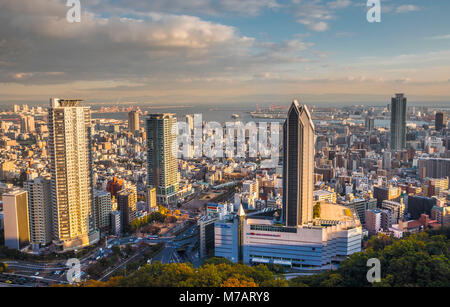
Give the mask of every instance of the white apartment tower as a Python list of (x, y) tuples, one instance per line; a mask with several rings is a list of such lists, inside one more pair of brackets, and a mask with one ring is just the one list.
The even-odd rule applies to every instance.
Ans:
[(98, 231), (95, 231), (92, 172), (91, 141), (91, 117), (90, 108), (80, 106), (80, 100), (67, 100), (52, 98), (50, 102), (49, 114), (48, 118), (50, 135), (49, 140), (49, 150), (51, 161), (51, 167), (52, 179), (51, 183), (53, 211), (53, 230), (55, 242), (65, 250), (76, 249), (91, 244), (98, 240)]

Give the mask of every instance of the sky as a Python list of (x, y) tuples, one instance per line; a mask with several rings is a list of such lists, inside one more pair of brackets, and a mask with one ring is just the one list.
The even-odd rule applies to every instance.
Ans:
[(367, 0), (81, 0), (81, 22), (68, 23), (66, 0), (0, 0), (0, 103), (32, 103), (47, 102), (49, 97), (86, 99), (89, 103), (210, 104), (242, 103), (246, 104), (269, 103), (281, 103), (297, 99), (303, 102), (328, 104), (341, 103), (372, 103), (387, 104), (391, 96), (398, 92), (405, 93), (410, 101), (429, 103), (450, 104), (450, 0), (381, 0), (381, 23), (367, 22)]

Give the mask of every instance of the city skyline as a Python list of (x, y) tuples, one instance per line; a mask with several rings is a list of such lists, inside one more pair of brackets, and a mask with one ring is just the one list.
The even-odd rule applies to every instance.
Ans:
[[(169, 303), (272, 303), (284, 305), (274, 287), (309, 288), (402, 287), (450, 287), (450, 0), (0, 0), (0, 287), (154, 287), (155, 294)], [(292, 289), (280, 297), (290, 299), (303, 291)], [(168, 296), (158, 289), (175, 286)]]
[[(448, 31), (450, 27), (446, 12), (450, 5), (446, 0), (428, 2), (415, 0), (381, 1), (382, 15), (380, 23), (369, 23), (366, 19), (366, 0), (322, 0), (304, 1), (292, 0), (230, 1), (200, 0), (195, 2), (165, 1), (156, 0), (149, 3), (104, 0), (93, 3), (82, 2), (81, 23), (69, 23), (66, 19), (68, 8), (62, 0), (36, 1), (34, 7), (27, 6), (26, 0), (7, 0), (2, 3), (0, 26), (3, 46), (7, 51), (0, 58), (0, 89), (2, 102), (38, 102), (52, 96), (83, 97), (93, 103), (194, 103), (201, 104), (234, 103), (258, 103), (290, 101), (299, 96), (307, 103), (380, 103), (388, 100), (391, 93), (406, 92), (410, 102), (449, 103), (450, 40)], [(28, 22), (14, 22), (15, 17)]]

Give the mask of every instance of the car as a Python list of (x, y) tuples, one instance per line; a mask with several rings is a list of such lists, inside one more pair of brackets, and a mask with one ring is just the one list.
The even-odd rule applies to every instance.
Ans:
[(34, 276), (38, 276), (39, 274), (39, 272), (35, 272)]
[(13, 283), (9, 280), (6, 280), (6, 283), (11, 284)]

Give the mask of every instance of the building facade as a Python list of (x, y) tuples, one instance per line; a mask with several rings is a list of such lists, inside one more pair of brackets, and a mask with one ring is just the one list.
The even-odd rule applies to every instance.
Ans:
[(8, 248), (20, 250), (29, 244), (30, 240), (28, 206), (28, 199), (27, 192), (23, 190), (17, 189), (10, 192), (3, 194), (3, 203), (4, 225), (4, 232), (5, 244)]
[(313, 217), (313, 201), (314, 179), (314, 125), (310, 114), (306, 106), (294, 101), (289, 109), (287, 118), (284, 124), (283, 163), (283, 221), (286, 226), (293, 226), (302, 225), (312, 221)]
[(24, 182), (24, 189), (27, 190), (28, 196), (29, 225), (30, 233), (30, 241), (32, 245), (42, 246), (50, 243), (53, 239), (53, 232), (52, 234), (53, 223), (51, 189), (51, 181), (46, 178), (39, 177), (32, 181), (28, 181)]
[(80, 100), (67, 100), (52, 98), (48, 116), (49, 126), (49, 149), (51, 164), (51, 172), (52, 176), (51, 183), (53, 210), (53, 232), (56, 244), (65, 250), (76, 249), (99, 241), (98, 232), (95, 228), (94, 211), (92, 164), (91, 139), (91, 117), (90, 108), (80, 106)]
[(407, 98), (402, 94), (396, 94), (396, 96), (392, 98), (391, 103), (391, 150), (398, 151), (406, 148), (406, 132)]
[(166, 205), (176, 202), (179, 185), (176, 140), (177, 136), (176, 131), (176, 117), (172, 114), (164, 113), (166, 114), (153, 114), (149, 115), (146, 121), (147, 125), (147, 145), (148, 151), (147, 156), (148, 178), (147, 185), (155, 187), (156, 189), (157, 202)]

